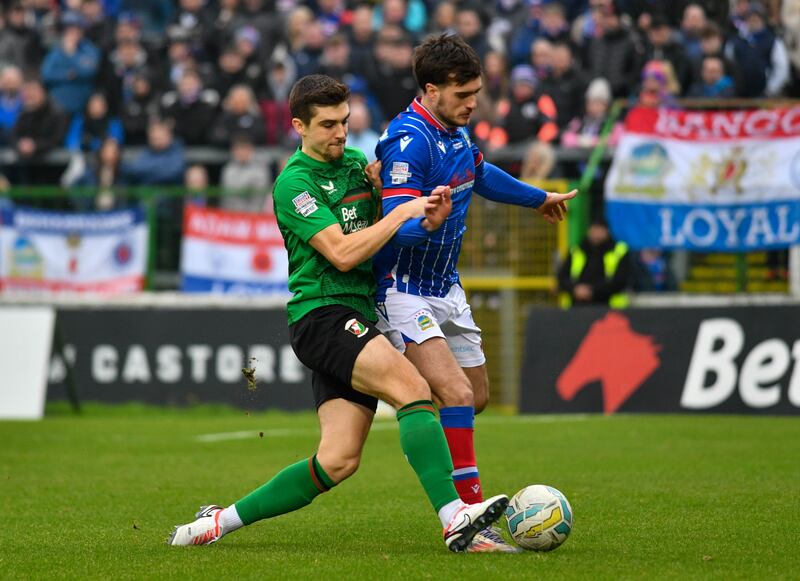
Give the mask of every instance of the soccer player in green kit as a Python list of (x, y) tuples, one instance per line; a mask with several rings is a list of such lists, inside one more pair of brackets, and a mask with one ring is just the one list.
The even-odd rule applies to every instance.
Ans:
[(172, 545), (206, 545), (245, 525), (300, 509), (356, 471), (379, 398), (396, 407), (402, 451), (419, 479), (442, 524), (445, 544), (451, 551), (463, 551), (477, 532), (499, 519), (509, 500), (506, 495), (498, 495), (478, 504), (466, 504), (460, 499), (451, 476), (453, 467), (442, 427), (437, 419), (428, 384), (406, 358), (402, 356), (376, 328), (374, 305), (375, 283), (370, 259), (409, 219), (421, 219), (422, 227), (435, 231), (447, 217), (451, 208), (449, 186), (439, 186), (430, 195), (404, 205), (378, 221), (380, 194), (372, 186), (365, 173), (367, 161), (362, 151), (346, 147), (349, 89), (344, 85), (325, 75), (312, 75), (299, 79), (290, 93), (291, 123), (303, 141), (276, 181), (273, 195), (276, 214), (289, 256), (289, 288), (293, 295), (287, 306), (292, 347), (300, 360), (312, 370), (312, 384), (322, 435), (316, 454), (283, 469), (262, 486), (226, 508), (216, 505), (202, 507), (194, 522), (176, 527), (167, 542)]

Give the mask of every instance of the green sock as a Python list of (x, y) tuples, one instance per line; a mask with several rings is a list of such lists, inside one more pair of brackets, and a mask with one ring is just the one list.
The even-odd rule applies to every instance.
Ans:
[(311, 503), (315, 497), (331, 488), (335, 485), (324, 471), (315, 456), (301, 461), (286, 467), (263, 485), (235, 503), (236, 510), (244, 524), (248, 525), (260, 520), (284, 514), (301, 508)]
[(426, 400), (409, 403), (397, 411), (397, 419), (399, 423), (401, 447), (408, 461), (416, 473), (430, 501), (437, 513), (445, 505), (460, 498), (452, 479), (453, 464), (442, 427), (435, 415), (433, 402)]

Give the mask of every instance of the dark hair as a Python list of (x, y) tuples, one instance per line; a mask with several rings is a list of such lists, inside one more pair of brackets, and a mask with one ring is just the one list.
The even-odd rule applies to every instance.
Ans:
[(423, 91), (428, 83), (436, 85), (446, 85), (452, 82), (462, 85), (480, 76), (481, 72), (481, 61), (475, 50), (457, 35), (447, 33), (429, 38), (414, 50), (413, 59), (413, 72), (418, 85)]
[(663, 28), (671, 28), (670, 23), (665, 14), (661, 12), (657, 12), (652, 15), (650, 26), (650, 29), (653, 30)]
[(293, 118), (298, 118), (305, 124), (309, 124), (315, 112), (313, 108), (317, 106), (333, 106), (338, 105), (348, 100), (351, 92), (347, 86), (326, 75), (314, 74), (303, 77), (296, 82), (290, 91), (289, 98), (290, 111)]

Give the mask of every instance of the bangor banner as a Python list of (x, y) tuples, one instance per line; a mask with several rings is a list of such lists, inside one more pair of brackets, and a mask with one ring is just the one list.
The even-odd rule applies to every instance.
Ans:
[(700, 112), (633, 108), (625, 120), (625, 131), (618, 146), (605, 183), (607, 215), (613, 236), (634, 248), (655, 247), (701, 251), (741, 251), (782, 248), (800, 243), (800, 106), (790, 109), (719, 111)]
[(3, 292), (60, 291), (114, 293), (142, 291), (146, 269), (148, 233), (144, 210), (140, 207), (117, 211), (80, 213), (48, 211), (11, 205), (0, 208), (0, 288)]
[(288, 294), (288, 258), (276, 219), (273, 215), (238, 212), (188, 205), (184, 209), (183, 239), (181, 257), (181, 290), (189, 292), (208, 292), (246, 294)]

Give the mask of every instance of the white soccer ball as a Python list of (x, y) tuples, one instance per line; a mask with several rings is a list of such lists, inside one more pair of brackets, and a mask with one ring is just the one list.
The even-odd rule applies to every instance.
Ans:
[(509, 531), (516, 542), (524, 549), (538, 551), (552, 551), (565, 542), (572, 530), (574, 514), (566, 497), (557, 489), (544, 485), (530, 485), (517, 492), (510, 501), (505, 513)]

